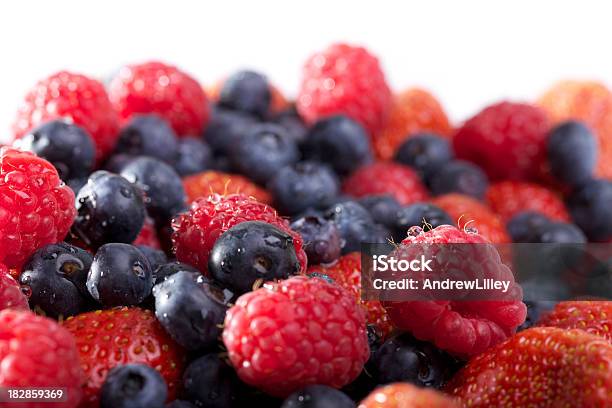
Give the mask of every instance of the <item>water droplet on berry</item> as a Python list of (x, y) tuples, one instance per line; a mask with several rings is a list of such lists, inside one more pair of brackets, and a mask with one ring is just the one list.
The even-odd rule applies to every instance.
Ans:
[(409, 228), (407, 232), (407, 236), (414, 237), (416, 237), (422, 234), (423, 233), (423, 229), (419, 226), (413, 226)]

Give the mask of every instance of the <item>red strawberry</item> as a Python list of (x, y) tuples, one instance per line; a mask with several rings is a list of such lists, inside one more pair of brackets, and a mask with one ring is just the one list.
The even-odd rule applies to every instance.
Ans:
[(436, 390), (418, 387), (409, 383), (394, 383), (377, 388), (372, 392), (359, 404), (358, 408), (459, 408), (460, 404), (450, 397)]
[(184, 353), (165, 332), (151, 311), (137, 308), (123, 308), (91, 312), (68, 318), (62, 325), (75, 337), (82, 367), (86, 375), (87, 381), (85, 388), (85, 406), (97, 406), (99, 392), (109, 370), (118, 365), (134, 363), (146, 364), (158, 370), (168, 384), (170, 399), (173, 399), (180, 384), (184, 359)]
[(16, 309), (29, 309), (28, 303), (27, 299), (21, 290), (19, 283), (10, 275), (5, 265), (0, 264), (0, 310), (11, 308)]
[(486, 195), (487, 203), (493, 211), (499, 215), (504, 222), (508, 222), (513, 216), (519, 212), (526, 211), (534, 211), (542, 214), (553, 220), (568, 222), (570, 218), (566, 208), (561, 198), (554, 192), (543, 186), (534, 183), (515, 181), (501, 181), (490, 185)]
[(375, 162), (375, 163), (363, 166), (355, 171), (350, 177), (346, 179), (343, 185), (343, 191), (347, 194), (356, 197), (361, 197), (369, 195), (374, 195), (391, 194), (400, 204), (407, 205), (428, 199), (428, 193), (415, 172), (407, 166), (391, 162)]
[(612, 302), (608, 301), (565, 301), (557, 304), (553, 310), (543, 316), (537, 323), (538, 326), (545, 326), (556, 327), (564, 329), (581, 329), (590, 333), (601, 336), (605, 338), (612, 343)]
[(242, 194), (255, 199), (263, 203), (271, 203), (271, 198), (268, 192), (255, 184), (243, 176), (239, 175), (220, 172), (218, 171), (210, 170), (204, 172), (188, 176), (183, 179), (183, 184), (187, 197), (187, 201), (191, 203), (199, 198), (206, 197), (212, 194), (228, 195), (231, 194)]
[(608, 407), (612, 398), (612, 346), (603, 339), (580, 330), (570, 330), (538, 327), (522, 331), (501, 344), (472, 359), (451, 381), (445, 388), (452, 394), (460, 398), (465, 406), (476, 407)]

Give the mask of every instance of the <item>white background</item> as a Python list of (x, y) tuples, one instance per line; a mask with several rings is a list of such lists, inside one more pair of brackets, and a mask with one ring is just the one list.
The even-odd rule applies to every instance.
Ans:
[(238, 68), (248, 67), (262, 70), (287, 93), (294, 94), (299, 82), (301, 64), (310, 53), (335, 41), (346, 41), (365, 45), (380, 57), (392, 86), (397, 90), (416, 85), (430, 89), (438, 96), (454, 121), (460, 121), (487, 103), (501, 99), (532, 100), (559, 78), (597, 79), (612, 84), (612, 11), (607, 1), (407, 1), (359, 2), (329, 0), (323, 1), (161, 1), (18, 1), (0, 1), (0, 140), (5, 139), (16, 108), (25, 91), (38, 79), (60, 69), (67, 69), (104, 78), (122, 64), (156, 58), (179, 65), (206, 84)]

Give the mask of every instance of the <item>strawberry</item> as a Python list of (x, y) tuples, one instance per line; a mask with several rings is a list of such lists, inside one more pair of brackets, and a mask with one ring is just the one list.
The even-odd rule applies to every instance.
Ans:
[(495, 183), (489, 186), (486, 196), (486, 200), (491, 209), (501, 217), (504, 222), (509, 221), (516, 213), (524, 211), (534, 211), (542, 214), (553, 220), (564, 222), (568, 222), (570, 218), (565, 205), (559, 195), (545, 187), (537, 184), (526, 182), (512, 181), (508, 180)]
[(442, 393), (432, 389), (420, 388), (409, 383), (393, 383), (376, 389), (371, 393), (359, 404), (358, 408), (459, 408), (460, 404), (450, 397)]
[(537, 323), (538, 326), (545, 326), (556, 327), (564, 329), (581, 329), (590, 333), (601, 336), (605, 338), (612, 343), (612, 302), (608, 301), (565, 301), (557, 304), (553, 310), (543, 316)]
[(233, 174), (225, 173), (218, 171), (211, 170), (188, 176), (183, 178), (183, 184), (187, 197), (187, 201), (191, 203), (197, 199), (203, 197), (207, 197), (212, 194), (219, 194), (223, 195), (236, 194), (243, 194), (249, 197), (252, 197), (260, 202), (267, 204), (271, 202), (271, 197), (267, 191), (259, 187), (244, 176)]

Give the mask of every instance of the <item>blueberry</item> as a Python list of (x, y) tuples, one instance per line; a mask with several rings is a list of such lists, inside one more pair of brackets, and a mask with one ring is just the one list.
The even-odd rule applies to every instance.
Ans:
[(240, 143), (233, 146), (229, 156), (232, 166), (239, 171), (256, 182), (263, 185), (271, 179), (281, 168), (294, 163), (298, 160), (298, 152), (296, 143), (285, 129), (279, 125), (266, 123), (257, 125), (250, 128), (248, 132), (242, 137)]
[(219, 155), (228, 155), (232, 147), (236, 145), (247, 131), (258, 122), (251, 116), (241, 112), (228, 110), (216, 107), (213, 111), (209, 122), (204, 133), (203, 137), (215, 154)]
[(592, 176), (597, 160), (597, 143), (595, 137), (589, 128), (580, 122), (574, 121), (567, 121), (557, 126), (551, 130), (547, 140), (547, 156), (552, 174), (561, 182), (571, 186), (579, 185), (589, 180)]
[(355, 201), (347, 201), (335, 205), (326, 210), (325, 214), (325, 218), (334, 222), (340, 233), (341, 238), (343, 242), (342, 250), (342, 254), (359, 251), (362, 243), (385, 243), (390, 236), (389, 232), (379, 224), (376, 224), (366, 209)]
[(395, 155), (395, 161), (412, 167), (420, 176), (423, 180), (428, 181), (435, 171), (452, 160), (453, 156), (451, 146), (447, 140), (438, 135), (430, 133), (418, 133), (411, 136), (402, 143), (398, 148)]
[(95, 255), (87, 280), (87, 288), (92, 297), (105, 307), (139, 305), (151, 292), (152, 286), (152, 271), (149, 262), (143, 253), (134, 246), (121, 243), (108, 243), (99, 248)]
[(524, 323), (517, 328), (517, 332), (534, 326), (545, 313), (553, 309), (558, 302), (549, 300), (543, 300), (541, 301), (525, 301), (525, 305), (527, 306), (527, 313), (526, 318)]
[(339, 175), (346, 175), (372, 160), (372, 155), (369, 136), (364, 128), (357, 122), (347, 117), (338, 115), (325, 118), (318, 121), (309, 131), (302, 146), (302, 151), (306, 159), (323, 162), (331, 166)]
[(193, 138), (184, 138), (179, 141), (177, 158), (174, 163), (174, 168), (180, 176), (185, 176), (198, 173), (206, 170), (212, 168), (213, 164), (213, 159), (211, 149), (203, 141)]
[(387, 227), (392, 229), (396, 227), (398, 212), (401, 208), (401, 206), (393, 196), (389, 195), (374, 195), (370, 196), (366, 196), (358, 200), (358, 203), (368, 210), (374, 221)]
[(225, 80), (220, 91), (219, 100), (219, 105), (226, 108), (240, 111), (263, 118), (267, 116), (270, 107), (271, 99), (271, 93), (269, 84), (266, 77), (256, 72), (245, 70), (236, 73)]
[(75, 315), (83, 311), (89, 297), (86, 287), (87, 275), (92, 263), (92, 256), (86, 251), (66, 243), (49, 244), (37, 250), (23, 267), (19, 280), (21, 284), (28, 287), (31, 294), (29, 301), (32, 309), (40, 308), (49, 316), (56, 318)]
[(401, 208), (397, 213), (396, 224), (394, 230), (394, 239), (399, 242), (406, 238), (408, 230), (413, 226), (421, 227), (424, 231), (428, 231), (442, 225), (453, 225), (453, 221), (445, 211), (435, 205), (427, 203), (416, 203), (409, 206)]
[(305, 216), (294, 221), (291, 225), (291, 229), (297, 232), (302, 236), (304, 243), (304, 249), (307, 255), (309, 264), (329, 263), (335, 260), (340, 256), (341, 250), (341, 241), (339, 231), (334, 223), (319, 216)]
[(23, 150), (31, 151), (52, 163), (57, 170), (61, 179), (65, 181), (86, 177), (94, 169), (95, 159), (95, 145), (89, 134), (80, 127), (61, 120), (54, 120), (45, 123), (30, 132), (17, 142), (18, 147)]
[(199, 270), (192, 266), (178, 261), (172, 261), (158, 266), (154, 271), (154, 283), (157, 284), (162, 282), (168, 277), (178, 272), (182, 271), (200, 273)]
[(268, 187), (274, 198), (276, 206), (281, 213), (287, 215), (293, 215), (302, 212), (308, 208), (319, 206), (329, 206), (332, 200), (339, 192), (339, 182), (336, 176), (327, 166), (312, 162), (300, 162), (293, 165), (282, 168), (271, 180)]
[(113, 173), (119, 174), (124, 167), (131, 161), (138, 157), (128, 154), (120, 153), (116, 153), (111, 156), (104, 164), (103, 169)]
[(248, 221), (240, 223), (224, 232), (216, 241), (211, 251), (208, 263), (208, 270), (211, 277), (222, 286), (226, 287), (236, 294), (240, 294), (251, 291), (256, 281), (261, 280), (266, 281), (278, 279), (284, 279), (299, 272), (301, 267), (297, 257), (293, 243), (293, 239), (290, 235), (270, 224), (259, 221)]
[(156, 159), (148, 157), (138, 157), (128, 163), (121, 171), (121, 175), (131, 182), (139, 186), (145, 192), (145, 204), (148, 212), (160, 225), (185, 208), (186, 196), (181, 179), (174, 169), (165, 163)]
[(213, 347), (221, 334), (222, 327), (227, 309), (226, 297), (222, 290), (213, 285), (202, 274), (184, 271), (180, 271), (168, 277), (162, 282), (155, 285), (153, 292), (155, 299), (155, 312), (158, 320), (165, 329), (176, 342), (188, 350), (200, 350)]
[(71, 188), (75, 195), (75, 197), (78, 193), (87, 183), (88, 177), (83, 177), (85, 178), (80, 178), (65, 180), (66, 185)]
[(139, 115), (131, 119), (121, 131), (119, 137), (116, 148), (116, 152), (137, 156), (149, 156), (163, 161), (171, 164), (176, 158), (178, 150), (178, 143), (176, 135), (173, 130), (166, 121), (155, 115)]
[(604, 241), (612, 238), (612, 181), (606, 180), (593, 180), (588, 182), (571, 194), (567, 203), (573, 219), (577, 225), (581, 228), (590, 240), (597, 241)]
[(423, 387), (439, 388), (449, 379), (455, 365), (455, 361), (451, 356), (436, 348), (433, 344), (417, 340), (408, 333), (402, 333), (385, 341), (373, 358), (373, 374), (379, 384), (386, 384), (396, 382), (408, 382)]
[(300, 117), (296, 110), (294, 106), (293, 106), (278, 113), (271, 118), (272, 122), (280, 125), (287, 129), (289, 133), (297, 143), (301, 143), (305, 140), (308, 130), (307, 126)]
[(138, 248), (147, 259), (152, 271), (156, 271), (158, 267), (167, 264), (168, 260), (166, 255), (163, 251), (149, 246), (143, 245), (137, 245), (136, 248)]
[(479, 199), (483, 198), (488, 186), (488, 179), (485, 173), (477, 166), (469, 162), (458, 160), (453, 160), (444, 164), (429, 177), (429, 185), (433, 194), (438, 195), (449, 193), (459, 193), (471, 196)]
[(536, 242), (547, 243), (586, 243), (587, 239), (583, 232), (578, 227), (573, 224), (558, 222), (552, 222), (544, 225), (539, 228), (537, 237), (538, 241)]
[(538, 242), (540, 229), (545, 225), (551, 223), (550, 219), (541, 213), (530, 211), (524, 211), (526, 212), (521, 212), (514, 215), (507, 224), (507, 229), (511, 237), (513, 242), (518, 243)]
[(164, 408), (165, 403), (168, 393), (168, 387), (160, 373), (153, 368), (142, 364), (129, 364), (117, 366), (110, 370), (100, 391), (100, 408)]
[(90, 176), (87, 183), (79, 192), (76, 197), (76, 206), (78, 214), (72, 227), (72, 232), (86, 244), (96, 248), (107, 242), (116, 242), (131, 243), (138, 235), (144, 223), (145, 215), (145, 201), (141, 190), (122, 177), (105, 171), (97, 171)]
[(167, 404), (166, 404), (165, 408), (197, 408), (196, 405), (195, 405), (188, 401), (184, 400), (175, 400), (171, 402)]
[(287, 397), (281, 406), (281, 408), (355, 408), (356, 404), (345, 394), (343, 392), (325, 385), (310, 385), (302, 389), (293, 393)]
[(234, 400), (236, 396), (238, 381), (237, 377), (232, 367), (227, 363), (216, 353), (209, 353), (191, 362), (184, 372), (183, 376), (184, 396), (200, 407), (215, 408), (224, 408), (233, 406)]

